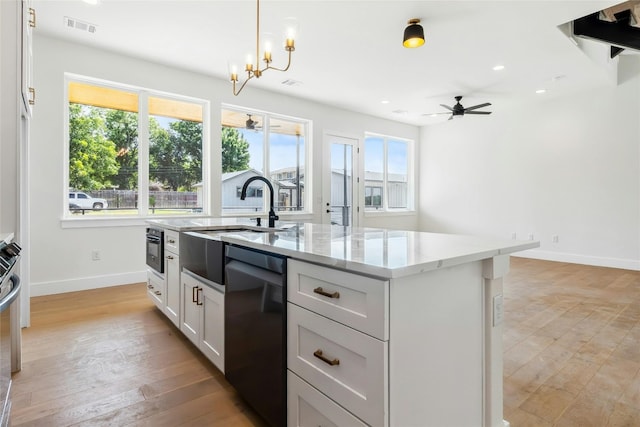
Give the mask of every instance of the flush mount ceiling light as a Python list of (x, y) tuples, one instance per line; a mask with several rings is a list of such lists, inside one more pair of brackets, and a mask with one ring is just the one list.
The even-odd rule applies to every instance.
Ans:
[(271, 66), (272, 60), (271, 43), (265, 43), (263, 55), (263, 60), (266, 64), (264, 68), (260, 69), (259, 65), (260, 51), (260, 0), (256, 0), (257, 7), (256, 20), (256, 61), (255, 66), (250, 55), (247, 57), (247, 61), (245, 65), (245, 70), (247, 74), (246, 79), (237, 90), (237, 82), (239, 81), (237, 68), (232, 66), (230, 72), (230, 79), (233, 83), (233, 94), (236, 96), (241, 92), (249, 80), (253, 78), (260, 78), (265, 70), (275, 70), (284, 72), (289, 69), (291, 62), (291, 54), (295, 49), (294, 34), (294, 30), (293, 26), (287, 30), (284, 49), (288, 54), (288, 61), (286, 67), (282, 68), (278, 68)]
[(424, 32), (423, 28), (420, 24), (420, 19), (415, 18), (408, 20), (408, 26), (404, 29), (403, 46), (407, 48), (415, 48), (423, 45), (425, 41), (424, 36)]

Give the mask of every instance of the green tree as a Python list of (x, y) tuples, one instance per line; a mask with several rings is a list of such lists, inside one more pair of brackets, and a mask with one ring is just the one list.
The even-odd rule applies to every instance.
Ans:
[(115, 144), (105, 137), (105, 119), (101, 110), (93, 107), (76, 104), (69, 105), (69, 185), (74, 188), (85, 190), (95, 190), (104, 188), (111, 185), (110, 179), (118, 173), (118, 164), (115, 159), (116, 155)]
[(193, 185), (202, 180), (202, 123), (180, 120), (169, 123), (169, 131), (159, 126), (156, 121), (152, 119), (150, 135), (150, 176), (152, 180), (160, 182), (172, 190), (192, 190)]
[(120, 110), (106, 109), (106, 123), (105, 121), (106, 135), (107, 139), (113, 141), (115, 145), (117, 155), (116, 160), (119, 166), (118, 175), (112, 179), (113, 185), (121, 189), (133, 189), (137, 188), (138, 178), (138, 117), (136, 113)]
[(249, 169), (249, 162), (250, 158), (249, 147), (249, 143), (237, 129), (228, 127), (222, 127), (222, 173), (245, 170)]

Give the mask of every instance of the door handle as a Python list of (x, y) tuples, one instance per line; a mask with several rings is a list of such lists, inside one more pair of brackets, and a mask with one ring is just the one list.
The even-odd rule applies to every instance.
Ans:
[(192, 301), (193, 303), (197, 303), (197, 299), (196, 292), (197, 292), (198, 286), (194, 286), (193, 288), (192, 286)]
[(200, 300), (200, 292), (203, 291), (203, 288), (198, 287), (196, 293), (196, 304), (199, 305), (203, 305), (202, 301), (201, 303)]

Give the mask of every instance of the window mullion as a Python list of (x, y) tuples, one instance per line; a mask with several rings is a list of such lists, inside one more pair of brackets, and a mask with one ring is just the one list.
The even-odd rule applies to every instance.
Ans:
[(138, 215), (147, 215), (149, 207), (149, 120), (148, 93), (144, 91), (139, 92), (138, 119), (138, 148), (139, 150), (138, 157)]
[(386, 211), (389, 209), (389, 204), (388, 199), (389, 197), (388, 186), (388, 140), (385, 136), (383, 139), (383, 186), (382, 190), (383, 200), (383, 210)]

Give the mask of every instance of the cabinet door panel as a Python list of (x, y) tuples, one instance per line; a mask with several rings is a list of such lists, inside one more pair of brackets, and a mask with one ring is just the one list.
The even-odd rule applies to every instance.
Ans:
[(197, 347), (200, 340), (200, 316), (201, 316), (199, 307), (193, 300), (200, 283), (189, 275), (185, 274), (182, 277), (183, 301), (182, 309), (183, 315), (180, 329)]
[(202, 311), (201, 338), (201, 342), (200, 349), (208, 358), (212, 362), (224, 373), (224, 294), (205, 285), (201, 285), (201, 294), (200, 298), (203, 305), (200, 306)]
[(164, 299), (165, 297), (165, 287), (164, 278), (148, 270), (147, 273), (147, 294), (160, 310), (163, 310), (165, 303)]
[(180, 326), (179, 312), (180, 308), (180, 284), (179, 261), (179, 256), (165, 251), (165, 266), (166, 288), (166, 300), (165, 313), (170, 320), (178, 327)]

